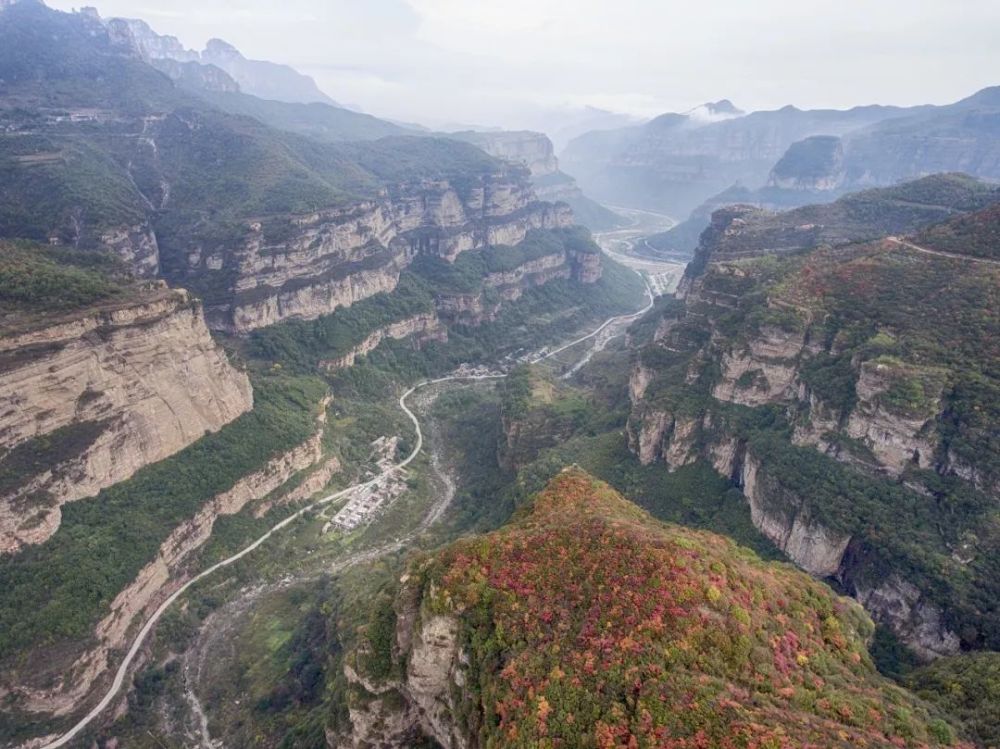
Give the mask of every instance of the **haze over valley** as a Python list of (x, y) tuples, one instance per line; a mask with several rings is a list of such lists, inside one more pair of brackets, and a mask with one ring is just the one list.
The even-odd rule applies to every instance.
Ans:
[(379, 2), (113, 3), (97, 8), (37, 0), (0, 0), (0, 748), (9, 749), (620, 747), (976, 747), (1000, 747), (1000, 91), (993, 2), (846, 4), (835, 14), (781, 0), (703, 8), (584, 2), (569, 15), (558, 3)]

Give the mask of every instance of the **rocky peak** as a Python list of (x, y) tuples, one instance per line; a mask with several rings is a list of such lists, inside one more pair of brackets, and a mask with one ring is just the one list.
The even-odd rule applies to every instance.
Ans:
[(108, 20), (107, 25), (111, 26), (126, 27), (131, 33), (144, 58), (148, 60), (168, 59), (186, 62), (198, 60), (198, 53), (186, 49), (176, 37), (158, 34), (144, 21), (137, 19), (113, 18)]
[(236, 47), (221, 39), (217, 38), (212, 38), (206, 43), (206, 47), (202, 54), (203, 58), (210, 60), (244, 60), (246, 59)]
[(707, 102), (689, 111), (686, 115), (691, 121), (701, 123), (716, 122), (734, 118), (740, 117), (746, 114), (743, 110), (738, 109), (729, 99), (724, 99), (716, 102)]

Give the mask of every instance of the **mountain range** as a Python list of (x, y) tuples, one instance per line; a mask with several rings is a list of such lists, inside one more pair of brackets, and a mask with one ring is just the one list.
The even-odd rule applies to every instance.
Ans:
[[(1000, 743), (1000, 297), (1000, 96), (990, 88), (950, 106), (746, 113), (726, 99), (638, 124), (598, 109), (565, 116), (562, 132), (463, 129), (443, 134), (342, 108), (292, 67), (248, 59), (219, 39), (196, 53), (139, 20), (54, 11), (37, 0), (0, 0), (0, 743), (4, 748), (242, 746), (318, 749), (530, 747), (877, 747), (989, 749)], [(645, 237), (648, 216), (666, 213), (688, 218), (666, 233)], [(647, 210), (620, 216), (589, 197)]]
[[(684, 115), (665, 114), (639, 126), (582, 135), (570, 143), (561, 156), (566, 167), (577, 176), (583, 189), (600, 200), (667, 212), (682, 221), (703, 202), (720, 203), (715, 196), (735, 187), (750, 191), (749, 201), (780, 206), (825, 201), (852, 190), (883, 186), (937, 172), (965, 172), (980, 178), (1000, 179), (1000, 163), (996, 149), (998, 100), (997, 89), (986, 89), (951, 105), (909, 107), (866, 106), (847, 110), (802, 110), (792, 107), (744, 114), (729, 104), (724, 120), (696, 115), (712, 108), (711, 104)], [(684, 241), (691, 250), (690, 235)]]

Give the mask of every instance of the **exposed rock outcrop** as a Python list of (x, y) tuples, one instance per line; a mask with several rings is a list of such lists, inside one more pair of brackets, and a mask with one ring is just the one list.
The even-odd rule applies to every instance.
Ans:
[(118, 256), (131, 267), (137, 276), (145, 278), (153, 278), (159, 274), (159, 250), (156, 236), (149, 224), (107, 230), (100, 237), (100, 246)]
[(569, 250), (565, 250), (535, 258), (508, 270), (489, 273), (484, 277), (481, 290), (471, 292), (442, 292), (436, 298), (436, 308), (440, 317), (451, 323), (472, 326), (477, 326), (495, 319), (503, 307), (503, 303), (517, 300), (530, 288), (544, 285), (556, 279), (570, 279), (585, 284), (596, 283), (602, 277), (603, 267), (600, 253)]
[(800, 567), (811, 574), (822, 577), (835, 575), (840, 569), (842, 561), (851, 537), (831, 530), (812, 518), (804, 499), (786, 491), (762, 472), (760, 463), (751, 453), (744, 458), (740, 481), (741, 487), (750, 505), (751, 515), (754, 525)]
[(529, 131), (491, 131), (483, 132), (470, 131), (454, 133), (452, 137), (472, 143), (492, 156), (510, 162), (520, 164), (528, 168), (534, 178), (544, 177), (558, 172), (559, 166), (552, 143), (544, 133)]
[(534, 188), (538, 198), (546, 201), (567, 203), (573, 209), (577, 222), (594, 230), (608, 229), (623, 224), (622, 216), (587, 198), (573, 177), (561, 171), (552, 141), (544, 133), (528, 131), (504, 131), (470, 132), (453, 133), (451, 137), (474, 144), (490, 155), (508, 162), (526, 167), (530, 171)]
[(497, 172), (460, 191), (447, 181), (425, 181), (384, 192), (382, 198), (286, 219), (283, 226), (252, 221), (243, 244), (230, 253), (193, 246), (187, 255), (186, 278), (207, 275), (231, 279), (228, 292), (208, 308), (211, 327), (242, 333), (288, 319), (313, 319), (397, 286), (400, 271), (418, 254), (431, 254), (452, 260), (463, 251), (492, 245), (517, 244), (533, 229), (561, 228), (572, 224), (572, 213), (567, 206), (538, 202), (520, 170)]
[(858, 404), (850, 416), (846, 431), (850, 437), (861, 440), (873, 453), (882, 467), (897, 476), (910, 464), (924, 469), (932, 466), (938, 442), (933, 423), (940, 412), (940, 384), (927, 405), (923, 403), (921, 411), (908, 413), (902, 408), (892, 408), (886, 401), (886, 395), (899, 376), (901, 367), (880, 360), (863, 363), (856, 387)]
[(904, 640), (924, 661), (960, 653), (960, 639), (955, 633), (950, 631), (943, 622), (940, 609), (928, 601), (916, 586), (894, 575), (877, 585), (856, 585), (855, 596), (872, 616), (875, 621), (886, 625), (896, 632), (904, 633)]
[(215, 431), (252, 407), (252, 392), (247, 375), (234, 369), (205, 326), (200, 305), (185, 292), (157, 289), (135, 302), (92, 311), (60, 320), (52, 320), (0, 336), (0, 447), (29, 449), (34, 439), (55, 439), (89, 424), (90, 432), (40, 472), (23, 476), (0, 500), (0, 551), (13, 552), (25, 544), (42, 542), (58, 529), (61, 504), (97, 494), (101, 489), (130, 477), (137, 469), (170, 456), (211, 431)]
[(794, 396), (796, 389), (797, 360), (805, 344), (803, 331), (790, 331), (768, 326), (762, 330), (760, 336), (750, 341), (745, 351), (733, 351), (723, 354), (721, 379), (712, 392), (717, 400), (749, 406), (755, 406), (785, 402)]

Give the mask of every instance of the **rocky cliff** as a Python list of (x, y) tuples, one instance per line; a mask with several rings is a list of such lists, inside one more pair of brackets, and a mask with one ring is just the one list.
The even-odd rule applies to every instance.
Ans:
[(455, 138), (472, 143), (494, 157), (527, 167), (534, 178), (549, 176), (559, 171), (559, 166), (552, 143), (545, 134), (531, 131), (491, 131), (483, 132), (470, 131), (450, 134)]
[[(776, 260), (777, 243), (761, 238), (783, 236), (786, 224), (765, 231), (757, 209), (738, 208), (720, 212), (703, 238), (704, 253), (689, 274), (683, 306), (667, 306), (640, 350), (631, 378), (630, 446), (644, 464), (664, 462), (671, 471), (697, 459), (707, 461), (745, 493), (754, 524), (795, 562), (812, 574), (835, 577), (923, 658), (954, 653), (960, 647), (994, 647), (992, 615), (969, 602), (995, 588), (989, 560), (993, 534), (983, 530), (996, 520), (996, 484), (984, 475), (996, 471), (996, 446), (983, 432), (996, 384), (991, 373), (996, 352), (975, 343), (997, 324), (990, 280), (996, 269), (970, 255), (935, 256), (893, 240), (822, 248)], [(967, 197), (996, 199), (992, 190), (967, 192), (968, 180), (949, 177), (915, 184), (924, 187), (960, 188), (961, 200), (905, 202), (907, 220), (945, 210), (960, 213)], [(988, 209), (943, 225), (977, 225), (983, 237), (993, 231), (994, 211)], [(957, 448), (967, 456), (961, 469), (949, 456)], [(943, 509), (950, 502), (964, 503), (960, 512)], [(984, 247), (968, 236), (962, 246)]]
[(277, 227), (259, 221), (249, 223), (243, 244), (229, 251), (213, 251), (195, 247), (188, 254), (184, 277), (228, 279), (229, 288), (208, 311), (210, 326), (242, 334), (287, 319), (313, 319), (381, 292), (394, 290), (401, 272), (417, 255), (426, 254), (453, 260), (462, 252), (491, 245), (516, 245), (532, 230), (564, 227), (572, 224), (572, 212), (565, 206), (539, 202), (521, 173), (501, 171), (458, 189), (448, 181), (424, 181), (387, 190), (380, 199), (281, 220)]
[[(4, 484), (0, 506), (0, 550), (13, 553), (23, 545), (45, 541), (59, 526), (61, 504), (97, 494), (99, 490), (129, 477), (143, 466), (163, 459), (236, 418), (253, 406), (249, 379), (230, 365), (220, 347), (211, 339), (199, 305), (186, 292), (155, 288), (129, 303), (113, 304), (62, 317), (34, 318), (0, 335), (0, 442), (12, 474)], [(47, 456), (43, 465), (35, 465), (27, 457), (40, 450)]]
[[(532, 249), (526, 257), (510, 263), (502, 262), (503, 270), (493, 270), (488, 262), (475, 289), (460, 289), (438, 288), (435, 292), (435, 306), (442, 319), (453, 324), (476, 326), (496, 318), (505, 303), (517, 300), (530, 288), (542, 286), (556, 279), (569, 279), (584, 284), (593, 284), (600, 280), (603, 274), (602, 257), (590, 240), (578, 245), (570, 237), (555, 238), (536, 233), (530, 236), (527, 244), (531, 243)], [(497, 247), (494, 253), (519, 252), (521, 248), (509, 248)]]
[[(373, 613), (372, 624), (346, 662), (350, 729), (328, 733), (328, 744), (344, 748), (403, 747), (430, 740), (447, 749), (499, 746), (627, 746), (632, 745), (725, 746), (733, 734), (767, 744), (891, 747), (912, 740), (934, 744), (952, 742), (950, 729), (931, 731), (925, 707), (877, 676), (865, 652), (871, 624), (857, 606), (791, 568), (764, 564), (719, 537), (660, 524), (579, 469), (566, 469), (509, 526), (486, 536), (464, 540), (413, 564), (401, 580), (393, 603)], [(905, 724), (884, 722), (885, 710), (905, 702)], [(391, 623), (388, 638), (376, 633), (374, 621)], [(816, 699), (797, 699), (807, 689)]]
[(831, 203), (802, 206), (780, 212), (738, 202), (713, 212), (708, 227), (697, 248), (688, 277), (701, 273), (707, 263), (755, 257), (766, 254), (784, 254), (823, 245), (842, 245), (891, 235), (908, 234), (966, 212), (983, 209), (1000, 199), (1000, 190), (995, 186), (962, 174), (937, 174), (886, 188), (876, 188), (846, 195)]

